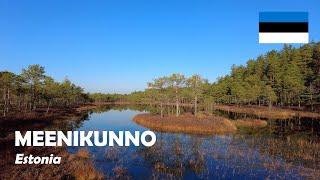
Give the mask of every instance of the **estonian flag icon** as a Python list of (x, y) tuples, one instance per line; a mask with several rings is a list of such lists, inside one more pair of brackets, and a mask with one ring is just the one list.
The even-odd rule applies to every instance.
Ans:
[(259, 43), (309, 43), (308, 24), (308, 12), (259, 12)]

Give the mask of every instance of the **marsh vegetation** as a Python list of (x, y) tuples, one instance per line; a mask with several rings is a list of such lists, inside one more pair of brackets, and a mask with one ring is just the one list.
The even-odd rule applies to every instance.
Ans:
[[(299, 123), (293, 119), (289, 120), (274, 119), (264, 120), (255, 119), (248, 115), (245, 119), (242, 114), (235, 115), (231, 112), (214, 111), (212, 115), (203, 115), (201, 111), (194, 117), (192, 107), (181, 107), (180, 119), (182, 124), (185, 115), (191, 125), (203, 120), (207, 123), (212, 120), (206, 118), (212, 116), (219, 119), (226, 119), (234, 126), (238, 126), (238, 130), (232, 133), (223, 134), (194, 132), (190, 134), (184, 131), (170, 131), (153, 129), (158, 137), (155, 145), (151, 147), (137, 147), (133, 146), (127, 147), (84, 147), (40, 148), (12, 149), (13, 142), (8, 139), (1, 141), (1, 154), (4, 158), (1, 162), (3, 169), (2, 177), (14, 177), (18, 175), (5, 173), (14, 171), (19, 173), (19, 177), (33, 177), (36, 173), (40, 177), (53, 178), (92, 178), (119, 179), (152, 178), (158, 179), (165, 178), (219, 178), (223, 177), (228, 178), (307, 178), (316, 179), (319, 175), (320, 160), (319, 131), (320, 127), (316, 124), (308, 123)], [(162, 118), (157, 107), (146, 105), (108, 105), (94, 108), (80, 117), (75, 117), (65, 121), (55, 121), (40, 127), (49, 130), (116, 130), (145, 131), (147, 128), (136, 123), (133, 118), (142, 114), (148, 113), (158, 117), (155, 121), (176, 119), (175, 106), (164, 107), (170, 112), (169, 107), (172, 108), (173, 113)], [(61, 166), (49, 166), (29, 167), (12, 165), (16, 152), (34, 153), (38, 155), (50, 153), (54, 153), (63, 157)], [(303, 122), (309, 122), (306, 118)], [(267, 127), (264, 122), (268, 122)]]
[[(318, 177), (320, 164), (318, 126), (314, 126), (312, 131), (312, 124), (299, 124), (293, 122), (274, 119), (266, 120), (254, 119), (249, 116), (245, 119), (240, 115), (236, 117), (231, 113), (226, 112), (222, 117), (221, 113), (213, 116), (223, 119), (227, 119), (240, 128), (236, 132), (223, 134), (209, 133), (204, 134), (195, 132), (189, 133), (185, 131), (173, 131), (166, 129), (161, 129), (151, 128), (157, 133), (157, 141), (155, 145), (151, 147), (88, 147), (89, 154), (96, 154), (92, 158), (97, 169), (104, 173), (104, 176), (110, 178), (115, 177), (128, 179), (143, 178), (153, 178), (157, 179), (166, 178), (184, 178), (188, 179), (197, 178), (245, 178), (306, 178), (315, 179)], [(104, 129), (117, 129), (130, 128), (131, 131), (140, 130), (145, 130), (147, 126), (141, 126), (132, 118), (141, 116), (144, 117), (155, 113), (152, 117), (157, 116), (153, 120), (161, 124), (160, 120), (169, 121), (175, 121), (177, 117), (174, 112), (170, 116), (166, 115), (162, 119), (157, 107), (147, 106), (117, 106), (107, 106), (93, 111), (89, 118), (90, 120), (84, 123), (80, 130)], [(193, 109), (189, 108), (182, 108), (182, 113), (178, 118), (183, 125), (184, 116), (190, 119), (190, 124), (195, 124), (208, 116), (201, 116), (200, 111), (196, 117), (192, 115)], [(76, 153), (78, 148), (70, 148), (69, 151)], [(175, 111), (175, 106), (169, 106)], [(172, 125), (169, 128), (177, 126)]]

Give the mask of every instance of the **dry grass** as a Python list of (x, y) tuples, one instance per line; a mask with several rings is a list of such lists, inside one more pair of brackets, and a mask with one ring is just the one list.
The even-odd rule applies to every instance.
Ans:
[(93, 104), (86, 104), (88, 105), (81, 106), (76, 108), (76, 111), (80, 112), (87, 111), (97, 108), (97, 105)]
[(237, 129), (235, 125), (231, 121), (226, 118), (218, 116), (208, 115), (195, 116), (186, 113), (179, 116), (180, 117), (172, 116), (168, 116), (161, 118), (160, 115), (142, 114), (136, 115), (133, 119), (136, 123), (155, 130), (169, 132), (179, 132), (199, 134), (216, 134), (231, 133), (236, 131)]
[(77, 157), (88, 159), (90, 156), (89, 151), (85, 148), (81, 148), (81, 150), (80, 148), (76, 154)]
[[(89, 158), (89, 152), (85, 149), (81, 149), (78, 153), (74, 155), (67, 152), (65, 147), (14, 147), (14, 131), (17, 130), (23, 131), (28, 130), (39, 130), (61, 124), (65, 129), (66, 125), (64, 122), (70, 122), (71, 118), (77, 121), (85, 114), (82, 112), (94, 107), (90, 106), (82, 109), (72, 108), (56, 108), (50, 109), (50, 113), (46, 114), (46, 108), (37, 108), (37, 110), (32, 112), (27, 112), (21, 113), (13, 112), (6, 117), (0, 117), (0, 130), (7, 133), (0, 136), (0, 157), (1, 155), (0, 164), (0, 179), (103, 179), (103, 174), (97, 171)], [(50, 164), (52, 165), (39, 165), (32, 164), (18, 165), (14, 165), (16, 153), (23, 153), (27, 155), (31, 154), (35, 156), (48, 156), (51, 154), (61, 157), (61, 165)]]
[(49, 112), (47, 114), (46, 110), (48, 110), (44, 107), (40, 107), (38, 108), (34, 111), (23, 111), (21, 112), (16, 110), (10, 111), (8, 115), (6, 117), (0, 116), (0, 124), (6, 124), (19, 123), (27, 121), (30, 121), (32, 124), (32, 121), (41, 121), (56, 120), (64, 120), (74, 116), (78, 116), (83, 113), (93, 109), (97, 108), (97, 106), (93, 104), (85, 104), (75, 107), (61, 107), (51, 108)]
[(85, 180), (90, 179), (90, 180), (97, 179), (104, 179), (104, 177), (102, 173), (97, 171), (94, 167), (92, 163), (93, 162), (88, 161), (88, 159), (90, 156), (90, 155), (87, 149), (83, 148), (84, 149), (80, 149), (75, 156), (70, 166), (72, 172), (75, 179), (81, 180)]
[(277, 108), (274, 107), (270, 109), (267, 107), (257, 107), (259, 106), (251, 107), (240, 107), (234, 106), (220, 105), (216, 105), (215, 108), (216, 109), (225, 111), (230, 112), (240, 113), (249, 114), (255, 115), (262, 118), (275, 119), (288, 119), (296, 116), (300, 117), (313, 118), (320, 118), (320, 113), (310, 112), (298, 111), (289, 109), (285, 109)]
[(263, 154), (267, 154), (272, 156), (281, 157), (287, 160), (287, 161), (294, 162), (298, 161), (306, 167), (309, 165), (309, 166), (314, 168), (315, 166), (320, 167), (320, 143), (318, 142), (306, 140), (302, 138), (293, 137), (287, 136), (286, 141), (281, 140), (276, 138), (272, 139), (266, 139), (265, 138), (264, 143), (268, 148), (261, 148), (260, 152)]
[(0, 179), (64, 179), (103, 179), (104, 177), (102, 173), (96, 170), (92, 162), (88, 159), (82, 154), (90, 154), (84, 149), (78, 151), (82, 153), (78, 153), (74, 155), (67, 152), (64, 147), (28, 147), (17, 151), (22, 152), (27, 155), (32, 154), (38, 156), (48, 156), (49, 154), (53, 154), (61, 157), (61, 164), (59, 165), (50, 164), (48, 165), (35, 164), (15, 165), (11, 162), (14, 162), (16, 152), (12, 152), (12, 150), (9, 152), (0, 152), (3, 157), (0, 162)]
[(93, 164), (92, 162), (88, 160), (88, 158), (83, 155), (86, 154), (90, 155), (89, 154), (88, 152), (84, 152), (88, 150), (82, 150), (78, 151), (83, 153), (79, 156), (79, 153), (72, 158), (71, 156), (70, 160), (71, 158), (71, 162), (69, 162), (69, 167), (72, 174), (75, 178), (80, 180), (91, 179), (102, 179), (104, 178), (103, 174), (95, 169)]
[(239, 119), (232, 122), (238, 127), (255, 128), (262, 128), (267, 126), (268, 125), (267, 121), (255, 119)]
[[(263, 136), (257, 136), (254, 138), (245, 138), (245, 142), (251, 147), (258, 150), (262, 157), (268, 157), (268, 159), (263, 159), (263, 163), (264, 167), (270, 170), (275, 170), (284, 169), (290, 173), (294, 169), (305, 179), (319, 179), (320, 171), (320, 144), (316, 139), (312, 140), (305, 139), (305, 137), (298, 135), (300, 136), (287, 136), (285, 140), (278, 137), (266, 138)], [(283, 159), (280, 161), (275, 159), (278, 158)], [(243, 137), (240, 138), (243, 139)]]

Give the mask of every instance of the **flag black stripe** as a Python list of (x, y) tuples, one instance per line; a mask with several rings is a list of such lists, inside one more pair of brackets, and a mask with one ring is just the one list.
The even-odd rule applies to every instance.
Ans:
[(308, 32), (308, 22), (260, 22), (259, 25), (259, 32)]

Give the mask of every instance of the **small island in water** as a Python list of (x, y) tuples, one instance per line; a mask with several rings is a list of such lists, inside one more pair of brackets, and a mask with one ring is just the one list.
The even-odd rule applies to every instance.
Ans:
[(217, 134), (232, 133), (237, 130), (236, 126), (229, 120), (227, 118), (218, 116), (210, 115), (202, 115), (194, 116), (190, 113), (186, 113), (177, 117), (172, 115), (170, 116), (161, 117), (160, 115), (144, 114), (138, 114), (132, 119), (137, 123), (148, 128), (159, 131), (170, 132), (176, 132), (200, 134)]

